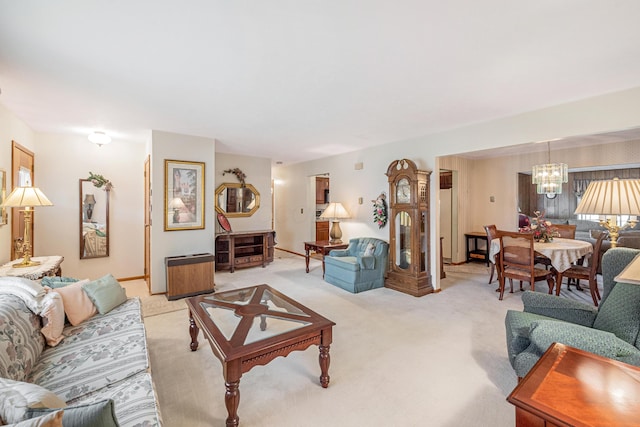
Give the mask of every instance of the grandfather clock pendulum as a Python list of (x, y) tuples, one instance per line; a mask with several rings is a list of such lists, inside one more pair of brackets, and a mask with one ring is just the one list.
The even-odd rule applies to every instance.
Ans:
[(390, 240), (389, 268), (385, 280), (385, 287), (416, 296), (422, 296), (433, 292), (430, 270), (430, 226), (429, 222), (430, 178), (431, 171), (419, 170), (413, 161), (405, 159), (395, 161), (390, 164), (386, 173), (389, 182), (390, 206), (391, 213), (389, 222)]

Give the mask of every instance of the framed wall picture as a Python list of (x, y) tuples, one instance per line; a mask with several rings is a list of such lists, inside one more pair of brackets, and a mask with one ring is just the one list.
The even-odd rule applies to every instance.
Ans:
[(173, 160), (166, 159), (165, 164), (165, 198), (164, 221), (164, 231), (170, 231), (200, 229), (205, 228), (204, 213), (204, 196), (205, 184), (204, 180), (205, 166), (204, 162), (196, 162)]

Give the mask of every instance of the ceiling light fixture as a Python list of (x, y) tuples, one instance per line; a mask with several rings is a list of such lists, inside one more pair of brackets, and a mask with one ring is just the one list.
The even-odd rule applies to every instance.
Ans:
[(103, 145), (108, 144), (111, 142), (111, 138), (103, 132), (95, 131), (97, 132), (94, 132), (88, 136), (89, 141), (99, 146), (100, 147)]
[(566, 163), (551, 163), (550, 154), (550, 141), (547, 141), (548, 149), (548, 164), (534, 165), (532, 169), (532, 183), (537, 185), (537, 194), (545, 194), (550, 198), (562, 193), (562, 184), (568, 182), (568, 167)]

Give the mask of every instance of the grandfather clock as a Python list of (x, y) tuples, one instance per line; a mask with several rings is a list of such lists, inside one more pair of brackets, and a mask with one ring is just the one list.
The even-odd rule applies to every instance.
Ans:
[(430, 270), (430, 244), (429, 217), (430, 171), (418, 170), (414, 162), (407, 159), (401, 159), (391, 163), (386, 173), (389, 182), (390, 206), (389, 228), (390, 234), (390, 243), (389, 266), (385, 281), (385, 287), (416, 296), (421, 296), (433, 292)]

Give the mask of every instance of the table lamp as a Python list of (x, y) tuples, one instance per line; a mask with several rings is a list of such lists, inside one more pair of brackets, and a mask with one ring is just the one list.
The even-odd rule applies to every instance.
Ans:
[(92, 194), (86, 194), (85, 198), (83, 202), (86, 207), (86, 214), (87, 220), (91, 221), (93, 212), (93, 207), (95, 206), (96, 202), (95, 196)]
[[(617, 247), (617, 240), (619, 235), (619, 231), (629, 227), (634, 227), (637, 223), (637, 215), (640, 215), (640, 179), (622, 179), (615, 178), (611, 180), (599, 181), (592, 181), (587, 188), (574, 214), (589, 214), (606, 216), (606, 219), (601, 219), (599, 224), (609, 231), (611, 247)], [(636, 219), (629, 219), (625, 225), (621, 226), (617, 225), (617, 215), (625, 215), (636, 216)]]
[(170, 209), (173, 209), (173, 217), (172, 219), (173, 223), (179, 223), (180, 217), (180, 211), (186, 207), (184, 203), (181, 198), (175, 198), (170, 201), (169, 206)]
[(24, 207), (19, 211), (24, 213), (24, 237), (22, 246), (23, 262), (11, 265), (15, 268), (29, 267), (38, 265), (41, 263), (31, 260), (30, 227), (32, 215), (33, 207), (38, 206), (53, 206), (52, 202), (43, 194), (41, 190), (35, 187), (16, 187), (2, 204), (1, 207)]
[(320, 216), (320, 218), (325, 219), (331, 219), (332, 225), (330, 231), (330, 243), (335, 244), (342, 244), (341, 236), (342, 238), (342, 232), (339, 223), (339, 219), (351, 217), (341, 203), (330, 203)]

